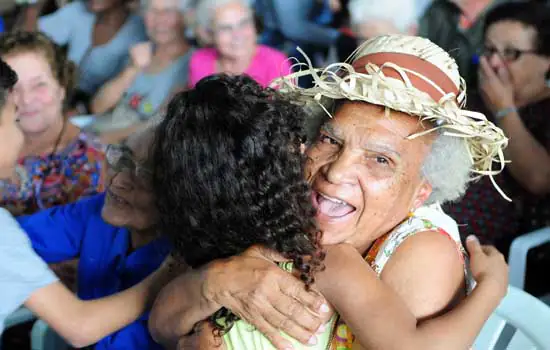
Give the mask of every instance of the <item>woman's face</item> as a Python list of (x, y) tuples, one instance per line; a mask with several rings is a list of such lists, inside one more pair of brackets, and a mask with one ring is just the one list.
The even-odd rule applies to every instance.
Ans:
[(46, 58), (42, 53), (29, 51), (10, 55), (3, 58), (13, 69), (17, 74), (19, 79), (13, 90), (13, 95), (17, 110), (17, 115), (20, 121), (20, 126), (23, 132), (28, 135), (43, 133), (52, 127), (58, 124), (63, 117), (62, 111), (65, 94), (65, 90), (56, 79)]
[(16, 109), (13, 95), (9, 94), (5, 102), (4, 106), (0, 112), (0, 138), (5, 146), (1, 148), (0, 167), (3, 169), (8, 169), (13, 167), (16, 163), (24, 141), (23, 135), (18, 125), (16, 114)]
[(173, 42), (182, 38), (184, 34), (183, 16), (179, 8), (179, 0), (150, 0), (144, 17), (148, 35), (152, 42), (156, 44), (164, 44)]
[(221, 55), (227, 57), (236, 58), (249, 57), (255, 53), (256, 37), (256, 32), (253, 15), (249, 8), (245, 7), (240, 2), (236, 1), (227, 4), (216, 9), (213, 16), (212, 31), (214, 45)]
[(108, 223), (114, 226), (138, 230), (148, 230), (156, 223), (157, 217), (156, 208), (154, 204), (154, 197), (151, 187), (151, 175), (148, 165), (148, 151), (151, 145), (153, 134), (152, 128), (134, 134), (123, 144), (110, 147), (107, 152), (106, 159), (108, 165), (106, 183), (106, 194), (105, 203), (102, 210), (102, 217)]
[(488, 28), (485, 37), (485, 55), (493, 69), (496, 71), (503, 65), (508, 69), (513, 83), (516, 102), (529, 102), (538, 97), (545, 89), (545, 74), (550, 68), (550, 59), (535, 53), (535, 42), (537, 35), (537, 31), (533, 28), (516, 21), (501, 21), (493, 24)]
[(125, 0), (88, 0), (88, 10), (94, 13), (99, 13), (107, 11), (113, 8), (122, 4), (124, 4)]
[(308, 149), (308, 163), (305, 168), (312, 185), (314, 205), (317, 209), (317, 221), (323, 233), (323, 244), (349, 243), (362, 251), (366, 250), (374, 240), (388, 232), (407, 217), (408, 213), (421, 205), (430, 195), (432, 187), (421, 178), (421, 169), (423, 162), (431, 147), (432, 136), (420, 137), (408, 141), (407, 136), (422, 130), (417, 119), (403, 113), (392, 111), (388, 117), (382, 107), (360, 102), (346, 102), (337, 111), (333, 118), (322, 127), (319, 139)]

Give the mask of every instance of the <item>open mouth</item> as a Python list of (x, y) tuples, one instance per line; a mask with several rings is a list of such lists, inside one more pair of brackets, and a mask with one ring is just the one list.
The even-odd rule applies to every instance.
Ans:
[(340, 199), (328, 196), (322, 193), (313, 190), (312, 194), (313, 206), (317, 209), (317, 213), (332, 219), (338, 219), (343, 218), (355, 212), (356, 208), (348, 203)]
[(130, 204), (130, 203), (121, 197), (117, 195), (110, 190), (106, 190), (109, 201), (116, 205), (122, 205), (129, 206)]

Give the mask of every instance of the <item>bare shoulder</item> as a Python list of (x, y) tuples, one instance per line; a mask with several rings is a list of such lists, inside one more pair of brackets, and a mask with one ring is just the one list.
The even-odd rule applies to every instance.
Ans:
[(460, 293), (464, 285), (464, 274), (462, 258), (455, 242), (443, 233), (436, 231), (426, 231), (407, 238), (397, 249), (388, 261), (381, 275), (381, 279), (395, 290), (405, 302), (417, 319), (424, 319), (438, 314), (446, 309)]

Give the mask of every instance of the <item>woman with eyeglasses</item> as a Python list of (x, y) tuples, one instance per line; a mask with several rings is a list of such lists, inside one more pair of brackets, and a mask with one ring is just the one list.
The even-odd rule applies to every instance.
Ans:
[(202, 0), (196, 10), (197, 34), (213, 46), (195, 51), (191, 58), (189, 72), (189, 85), (193, 88), (198, 81), (207, 76), (218, 73), (224, 73), (232, 75), (246, 74), (264, 87), (269, 85), (271, 81), (290, 72), (290, 64), (287, 58), (282, 52), (266, 46), (257, 44), (257, 36), (253, 13), (248, 0)]
[(482, 108), (505, 132), (510, 141), (504, 152), (508, 163), (504, 172), (495, 178), (498, 184), (514, 201), (509, 202), (496, 195), (488, 178), (471, 185), (461, 202), (449, 205), (446, 209), (469, 232), (474, 232), (488, 243), (496, 244), (501, 251), (506, 252), (512, 240), (519, 235), (550, 225), (550, 119), (547, 114), (550, 109), (550, 8), (535, 1), (502, 4), (487, 14), (484, 32), (485, 48), (480, 60), (478, 76)]
[[(158, 217), (150, 184), (150, 173), (146, 161), (153, 134), (152, 129), (148, 128), (133, 134), (124, 144), (108, 146), (106, 153), (107, 172), (106, 181), (106, 192), (68, 205), (51, 208), (30, 216), (18, 218), (18, 222), (29, 237), (33, 247), (40, 257), (48, 263), (54, 263), (80, 257), (78, 269), (78, 296), (84, 300), (99, 299), (126, 290), (143, 280), (160, 266), (169, 252), (169, 244), (166, 239), (160, 238), (153, 229)], [(151, 338), (147, 329), (148, 314), (144, 314), (132, 323), (98, 342), (94, 349), (161, 349)]]

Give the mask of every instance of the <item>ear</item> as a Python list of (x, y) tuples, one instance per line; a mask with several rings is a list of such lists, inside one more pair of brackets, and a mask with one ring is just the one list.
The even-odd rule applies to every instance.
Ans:
[(66, 97), (67, 97), (66, 88), (60, 86), (60, 99), (61, 103), (69, 103), (69, 101), (65, 101)]
[(422, 183), (417, 190), (415, 197), (413, 200), (413, 208), (416, 209), (422, 206), (430, 196), (433, 190), (432, 186), (426, 181), (424, 179)]

